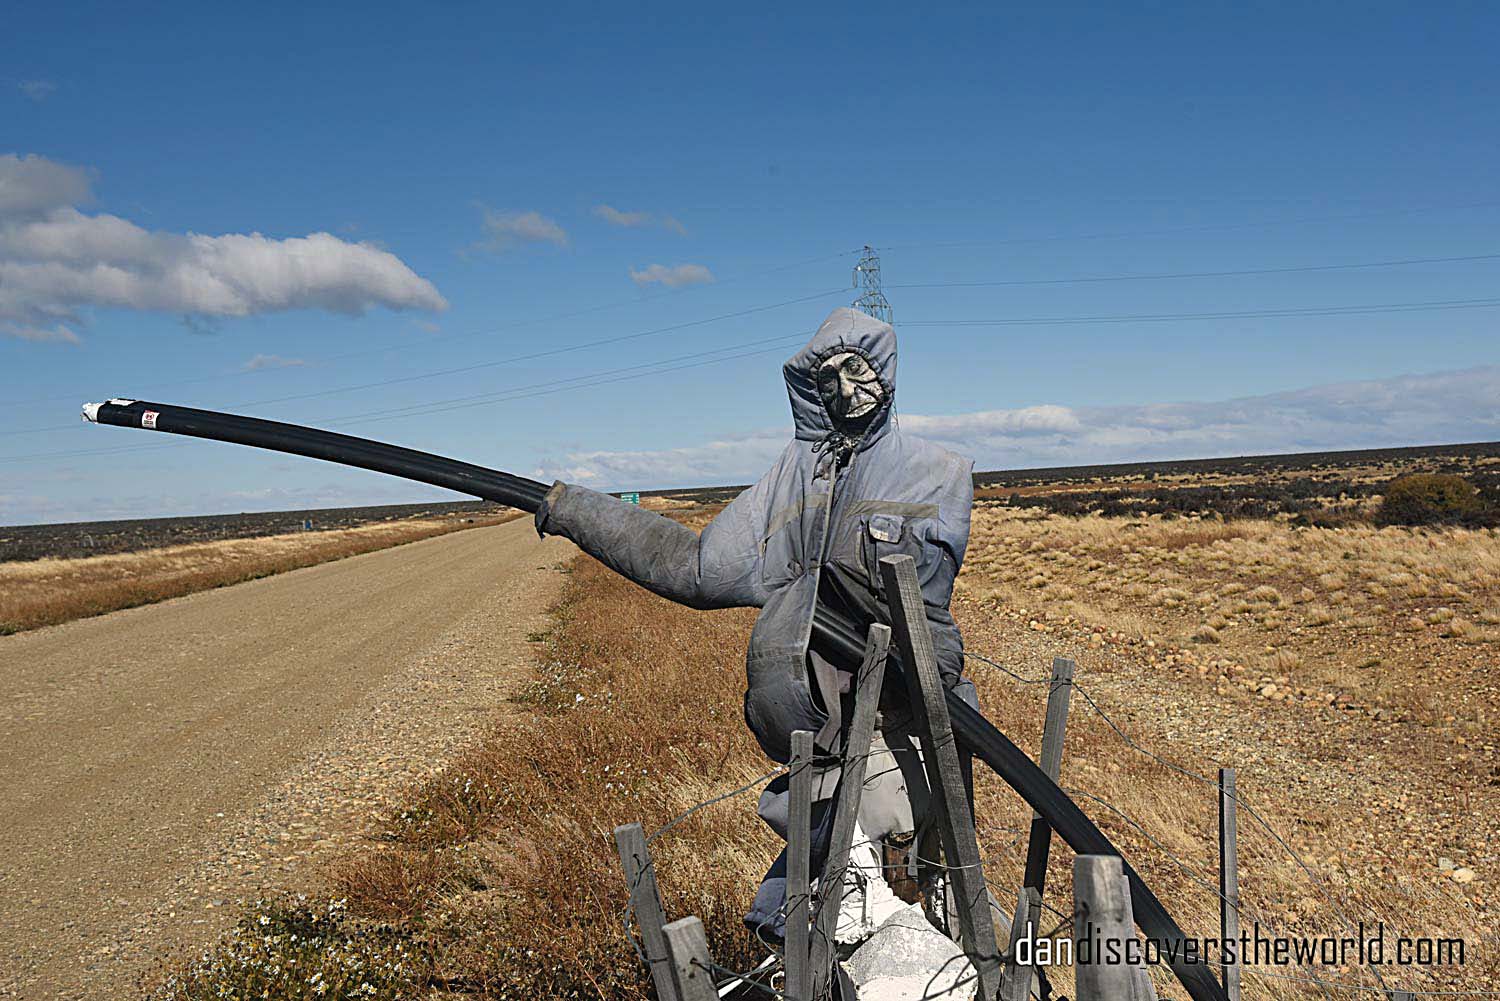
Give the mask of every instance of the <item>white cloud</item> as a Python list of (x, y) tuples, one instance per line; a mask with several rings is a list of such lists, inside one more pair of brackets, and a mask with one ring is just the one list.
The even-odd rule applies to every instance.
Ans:
[(256, 371), (268, 369), (295, 367), (301, 367), (306, 365), (306, 360), (297, 358), (287, 358), (273, 354), (256, 354), (240, 366), (243, 371)]
[[(974, 458), (980, 470), (1366, 448), (1500, 439), (1500, 366), (1332, 384), (1233, 400), (1106, 407), (1067, 407), (1056, 404), (948, 415), (901, 414), (902, 429)], [(559, 478), (601, 488), (659, 487), (747, 483), (759, 477), (788, 443), (790, 428), (780, 428), (665, 450), (575, 452), (542, 462), (534, 474), (545, 480)]]
[(699, 264), (683, 264), (672, 266), (653, 264), (641, 270), (631, 269), (629, 273), (632, 280), (638, 285), (642, 286), (657, 283), (673, 288), (697, 284), (705, 284), (715, 282), (715, 277), (707, 267)]
[(57, 89), (55, 83), (42, 79), (33, 79), (20, 82), (18, 86), (25, 96), (38, 103), (44, 101)]
[(39, 155), (0, 155), (0, 222), (37, 218), (57, 209), (86, 202), (90, 198), (91, 174), (86, 169), (58, 164)]
[(448, 304), (429, 281), (418, 276), (396, 256), (369, 243), (349, 243), (324, 232), (279, 240), (256, 233), (215, 235), (150, 231), (116, 215), (83, 213), (76, 206), (89, 198), (89, 173), (38, 156), (0, 156), (0, 333), (35, 340), (74, 340), (87, 308), (108, 307), (182, 314), (190, 318), (237, 317), (309, 307), (356, 315), (371, 307), (441, 310)]
[(559, 246), (567, 246), (568, 236), (565, 230), (554, 220), (535, 211), (512, 213), (502, 213), (481, 205), (480, 207), (486, 238), (477, 245), (480, 249), (500, 251), (531, 243), (549, 243)]
[(573, 452), (556, 461), (543, 461), (532, 474), (548, 483), (558, 479), (595, 487), (624, 489), (637, 485), (652, 487), (747, 483), (759, 477), (787, 445), (791, 434), (790, 427), (763, 430), (695, 445), (663, 450)]
[(1081, 429), (1079, 418), (1070, 408), (1054, 405), (1041, 405), (1021, 409), (984, 411), (944, 416), (909, 415), (901, 417), (904, 428), (917, 436), (937, 440), (962, 440), (984, 435), (1028, 435), (1075, 432)]
[(646, 226), (659, 226), (682, 236), (687, 236), (686, 227), (674, 217), (669, 215), (659, 215), (642, 211), (623, 211), (606, 204), (599, 204), (593, 210), (593, 214), (611, 225), (628, 228), (638, 228)]
[(652, 214), (645, 212), (628, 212), (622, 211), (605, 204), (600, 204), (594, 208), (593, 213), (598, 217), (615, 226), (630, 228), (640, 227), (650, 224), (653, 220)]
[(52, 342), (78, 344), (80, 340), (76, 333), (65, 325), (59, 324), (49, 327), (29, 325), (12, 325), (0, 320), (0, 332), (24, 340), (39, 342)]

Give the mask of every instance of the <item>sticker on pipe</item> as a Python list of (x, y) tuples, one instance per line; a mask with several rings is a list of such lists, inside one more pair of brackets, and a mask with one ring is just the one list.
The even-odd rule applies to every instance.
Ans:
[(142, 413), (141, 420), (141, 427), (148, 429), (155, 429), (157, 424), (158, 412), (150, 410), (146, 410)]

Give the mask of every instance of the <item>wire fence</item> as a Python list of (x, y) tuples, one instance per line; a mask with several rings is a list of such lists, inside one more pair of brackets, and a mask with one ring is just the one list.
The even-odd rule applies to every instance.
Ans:
[[(1373, 982), (1360, 983), (1314, 975), (1276, 972), (1257, 965), (1238, 963), (1244, 974), (1266, 981), (1314, 989), (1326, 998), (1351, 994), (1361, 995), (1433, 997), (1500, 997), (1500, 990), (1470, 989), (1424, 989), (1416, 986), (1392, 987), (1374, 962), (1356, 964)], [(1075, 799), (1085, 801), (1123, 821), (1191, 883), (1261, 926), (1280, 936), (1288, 929), (1244, 897), (1230, 901), (1196, 863), (1184, 858), (1124, 809), (1099, 794), (1071, 786), (1062, 790)], [(1230, 798), (1311, 883), (1323, 890), (1322, 904), (1327, 904), (1347, 932), (1356, 928), (1348, 913), (1352, 906), (1347, 896), (1335, 890), (1238, 788)], [(754, 930), (756, 939), (769, 947), (769, 953), (758, 968), (744, 972), (710, 963), (707, 967), (720, 991), (741, 990), (775, 998), (790, 997), (772, 984), (784, 955), (771, 945), (775, 937), (764, 935), (768, 922), (786, 919), (786, 906)], [(1075, 679), (1068, 682), (1092, 713), (1131, 751), (1180, 776), (1220, 794), (1219, 781), (1169, 759), (1132, 736), (1107, 712), (1089, 689)], [(696, 803), (677, 814), (647, 836), (647, 844), (652, 844), (703, 810), (763, 787), (766, 783), (797, 770), (790, 766), (782, 766)], [(980, 825), (993, 849), (977, 866), (981, 872), (998, 860), (994, 852), (1016, 849), (1030, 832), (1030, 828)], [(1023, 687), (1050, 686), (1056, 683), (1053, 677), (1027, 677), (985, 655), (968, 652), (964, 656)], [(916, 839), (906, 860), (878, 865), (881, 871), (917, 864), (944, 877), (964, 867), (921, 855)], [(859, 756), (814, 758), (804, 768), (847, 767), (891, 752), (883, 749)], [(1042, 908), (1061, 920), (1054, 928), (1036, 939), (1052, 938), (1071, 927), (1077, 916), (1042, 900)], [(936, 987), (941, 971), (932, 976), (933, 991), (917, 1001), (938, 997), (979, 979), (973, 970), (963, 979)], [(628, 901), (622, 913), (622, 926), (638, 957), (646, 964), (646, 954), (632, 929), (633, 904)], [(1014, 888), (1002, 887), (986, 875), (985, 881), (997, 901), (1015, 896)], [(653, 864), (648, 857), (634, 883), (628, 885), (632, 895)], [(866, 783), (900, 769), (894, 765), (866, 776)], [(1401, 925), (1378, 911), (1375, 916), (1399, 933)], [(857, 881), (867, 877), (852, 865), (845, 877)], [(1203, 964), (1223, 970), (1225, 962), (1204, 957)], [(996, 843), (996, 834), (1013, 834), (1010, 839)], [(815, 922), (813, 935), (826, 934)], [(1374, 911), (1374, 905), (1364, 900), (1361, 905)], [(1044, 1001), (1047, 994), (1031, 993)]]

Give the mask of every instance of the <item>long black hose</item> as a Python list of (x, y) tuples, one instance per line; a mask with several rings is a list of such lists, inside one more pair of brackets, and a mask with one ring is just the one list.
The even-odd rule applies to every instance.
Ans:
[[(385, 473), (427, 483), (534, 513), (549, 487), (537, 481), (424, 452), (297, 425), (204, 410), (140, 401), (113, 400), (85, 406), (84, 415), (95, 423), (154, 430), (296, 454)], [(1074, 802), (1029, 757), (975, 709), (950, 692), (947, 702), (955, 736), (1031, 805), (1075, 852), (1082, 854), (1121, 854)], [(1127, 861), (1122, 859), (1130, 884), (1134, 920), (1144, 933), (1157, 942), (1193, 1001), (1227, 1001), (1227, 995), (1207, 965), (1187, 962), (1181, 947), (1186, 937), (1168, 912)], [(864, 641), (856, 624), (819, 605), (814, 612), (813, 642), (821, 654), (853, 671), (862, 659)], [(904, 687), (904, 679), (891, 679)]]

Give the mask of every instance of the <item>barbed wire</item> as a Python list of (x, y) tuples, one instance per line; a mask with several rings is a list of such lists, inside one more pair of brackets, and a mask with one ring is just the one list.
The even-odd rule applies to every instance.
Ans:
[[(1224, 793), (1251, 817), (1294, 862), (1307, 878), (1323, 889), (1325, 902), (1329, 903), (1346, 932), (1355, 925), (1345, 910), (1351, 905), (1343, 893), (1333, 893), (1327, 882), (1310, 866), (1296, 850), (1254, 806), (1245, 800), (1241, 791), (1237, 789), (1232, 793)], [(1171, 771), (1220, 791), (1219, 782), (1166, 758), (1132, 738), (1099, 704), (1085, 685), (1074, 679), (1070, 684), (1090, 708), (1128, 747)], [(1186, 871), (1190, 871), (1185, 863), (1121, 810), (1099, 797), (1071, 789), (1082, 794), (1129, 821), (1159, 849)], [(1020, 683), (1030, 685), (1050, 682), (1051, 679), (1034, 679), (1026, 678), (985, 656), (965, 651), (965, 657), (986, 664)], [(1377, 967), (1368, 963), (1362, 964), (1382, 990), (1391, 990)], [(1399, 931), (1402, 926), (1378, 911), (1376, 915)], [(1244, 900), (1231, 904), (1244, 911)], [(1211, 888), (1215, 895), (1223, 899), (1216, 886)], [(1267, 925), (1275, 929), (1275, 923), (1267, 921)]]
[[(1230, 901), (1217, 886), (1130, 815), (1102, 797), (1082, 789), (1068, 788), (1064, 792), (1093, 802), (1125, 821), (1197, 886), (1207, 889), (1218, 901), (1230, 903), (1254, 922), (1281, 934), (1282, 926), (1245, 901)], [(1069, 683), (1094, 713), (1133, 751), (1180, 775), (1219, 791), (1218, 781), (1166, 758), (1129, 735), (1086, 688), (1075, 679)], [(754, 979), (775, 968), (775, 961), (785, 959), (764, 932), (776, 919), (786, 920), (787, 903), (750, 930), (757, 940), (774, 948), (758, 970), (743, 972), (710, 963), (710, 973), (729, 977), (716, 986), (722, 987), (737, 979), (741, 986), (783, 999), (788, 995)], [(1325, 889), (1325, 897), (1347, 929), (1353, 925), (1344, 908), (1350, 906), (1347, 898), (1329, 899), (1328, 884), (1238, 789), (1230, 797), (1293, 860), (1306, 877)], [(1250, 976), (1313, 985), (1327, 998), (1331, 990), (1390, 994), (1391, 989), (1376, 966), (1367, 962), (1359, 965), (1377, 983), (1357, 984), (1310, 975), (1277, 974), (1241, 962), (1238, 967)], [(701, 810), (743, 794), (797, 769), (783, 765), (742, 784), (694, 804), (665, 823), (646, 838), (648, 846)], [(895, 862), (878, 861), (874, 868), (881, 873), (920, 865), (942, 877), (963, 869), (978, 869), (998, 906), (994, 891), (1005, 891), (982, 871), (995, 858), (986, 856), (968, 867), (925, 857), (916, 849), (921, 840), (914, 840), (906, 858)], [(649, 967), (650, 963), (631, 928), (634, 893), (655, 862), (649, 857), (637, 861), (638, 871), (622, 916), (625, 933), (639, 959)], [(859, 756), (821, 754), (805, 764), (818, 769), (845, 768), (885, 753), (895, 757), (897, 748), (873, 748)], [(1027, 686), (1056, 684), (1054, 677), (1028, 678), (983, 655), (965, 650), (965, 657), (986, 665), (1015, 682)], [(1500, 991), (1460, 989), (1406, 989), (1407, 994), (1437, 997), (1500, 997)], [(869, 879), (869, 864), (851, 861), (845, 864), (841, 884), (853, 878), (860, 893)], [(812, 916), (830, 899), (816, 878), (809, 887), (807, 913)], [(1042, 906), (1063, 921), (1043, 937), (1052, 937), (1076, 919), (1076, 913), (1068, 914), (1043, 900)], [(977, 979), (977, 973), (922, 998), (935, 998)], [(898, 762), (864, 778), (866, 783), (901, 770)], [(828, 933), (818, 921), (810, 919), (810, 931), (827, 943)], [(1019, 832), (1004, 846), (1013, 848), (1030, 829), (1007, 827), (1005, 831)], [(850, 848), (880, 844), (879, 839), (868, 838)], [(1222, 969), (1225, 963), (1203, 960), (1208, 965)], [(1009, 961), (1008, 949), (1000, 957)]]
[(688, 808), (645, 838), (648, 845), (667, 833), (696, 813), (705, 808), (735, 797), (761, 785), (790, 770), (785, 766), (778, 766), (777, 768), (742, 785), (722, 794), (700, 802)]
[[(1354, 924), (1344, 909), (1350, 904), (1341, 893), (1335, 901), (1326, 881), (1308, 864), (1296, 850), (1253, 805), (1246, 801), (1237, 787), (1232, 793), (1221, 790), (1218, 781), (1169, 760), (1131, 738), (1098, 703), (1085, 687), (1074, 681), (1074, 687), (1089, 706), (1120, 738), (1130, 748), (1169, 769), (1206, 785), (1215, 790), (1216, 795), (1225, 795), (1246, 812), (1281, 848), (1295, 863), (1307, 878), (1323, 889), (1325, 901), (1332, 904), (1336, 916), (1343, 926), (1343, 931), (1350, 931)], [(1390, 989), (1376, 966), (1363, 964), (1382, 989)], [(1230, 902), (1232, 906), (1241, 907), (1242, 902)], [(1399, 925), (1392, 920), (1391, 925), (1399, 929)]]

